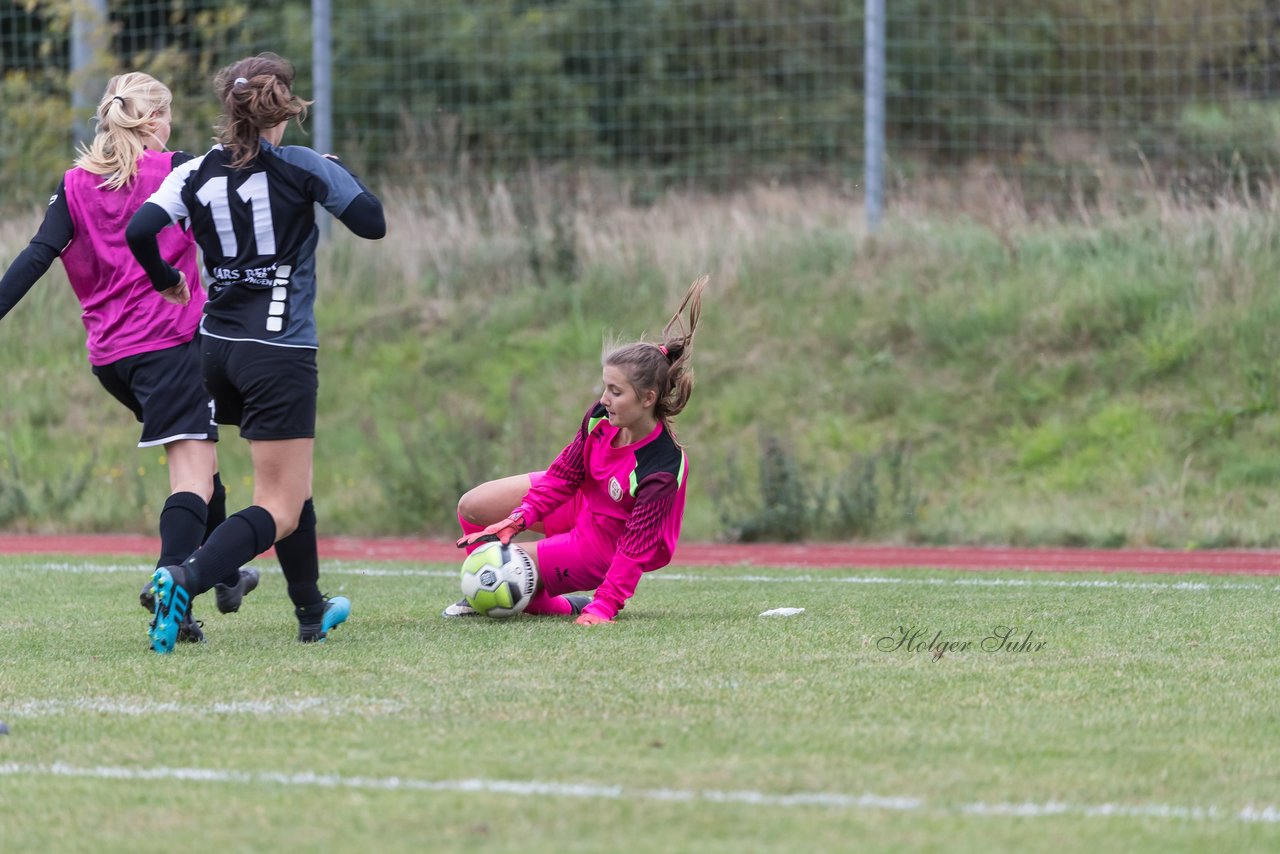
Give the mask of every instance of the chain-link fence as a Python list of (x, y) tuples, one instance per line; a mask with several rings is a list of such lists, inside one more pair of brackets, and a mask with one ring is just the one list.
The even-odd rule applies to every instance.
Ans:
[[(865, 0), (366, 0), (332, 0), (332, 147), (372, 178), (407, 182), (514, 173), (533, 167), (612, 174), (649, 189), (680, 183), (717, 188), (752, 181), (820, 180), (856, 189), (863, 178)], [(1280, 0), (885, 0), (886, 159), (889, 196), (931, 183), (964, 189), (966, 176), (996, 174), (1015, 183), (1028, 201), (1084, 201), (1107, 184), (1210, 194), (1267, 179), (1279, 161)], [(306, 0), (1, 0), (0, 5), (0, 193), (6, 202), (49, 189), (71, 157), (71, 130), (97, 100), (72, 107), (74, 91), (95, 75), (138, 67), (170, 83), (177, 97), (174, 144), (197, 151), (206, 147), (216, 109), (208, 83), (216, 67), (242, 55), (269, 48), (296, 62), (303, 95), (313, 87), (311, 4)], [(95, 2), (105, 8), (106, 28), (89, 33), (99, 47), (89, 68), (73, 70), (77, 16)]]

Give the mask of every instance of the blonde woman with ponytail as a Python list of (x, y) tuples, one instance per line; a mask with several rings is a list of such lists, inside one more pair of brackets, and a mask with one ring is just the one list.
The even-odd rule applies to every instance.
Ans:
[[(50, 200), (38, 232), (0, 278), (0, 318), (4, 318), (60, 256), (81, 307), (90, 367), (102, 386), (142, 423), (139, 447), (164, 447), (171, 491), (159, 515), (161, 550), (157, 567), (183, 561), (225, 517), (225, 491), (218, 476), (215, 445), (218, 436), (210, 399), (201, 381), (196, 333), (205, 295), (200, 283), (195, 242), (182, 228), (169, 228), (161, 238), (164, 256), (194, 284), (188, 305), (176, 306), (157, 294), (127, 245), (125, 231), (131, 218), (173, 168), (191, 156), (167, 150), (172, 118), (170, 89), (146, 73), (132, 72), (112, 77), (96, 110), (96, 135), (80, 152)], [(219, 611), (237, 610), (242, 596), (257, 584), (257, 571), (246, 571), (235, 585), (216, 590)], [(179, 633), (183, 641), (202, 641), (200, 625), (188, 614)], [(149, 579), (140, 596), (143, 607), (152, 608), (153, 594)], [(46, 323), (47, 319), (31, 317), (31, 323)]]
[[(701, 310), (701, 298), (708, 279), (704, 276), (692, 284), (657, 342), (640, 341), (612, 348), (603, 359), (603, 392), (587, 411), (575, 436), (546, 471), (517, 475), (481, 484), (463, 495), (457, 510), (463, 534), (457, 545), (470, 551), (487, 541), (507, 542), (528, 528), (546, 535), (526, 550), (538, 566), (541, 586), (525, 610), (525, 614), (574, 616), (579, 626), (613, 622), (634, 593), (641, 575), (668, 565), (679, 538), (685, 502), (688, 469), (685, 451), (676, 439), (673, 421), (688, 403), (693, 387), (692, 348)], [(477, 613), (465, 599), (445, 608), (444, 617), (472, 616)], [(594, 591), (594, 596), (572, 595), (577, 591)]]

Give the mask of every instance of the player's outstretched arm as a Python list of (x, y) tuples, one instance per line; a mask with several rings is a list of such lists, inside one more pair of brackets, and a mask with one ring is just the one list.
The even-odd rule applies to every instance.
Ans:
[(41, 225), (37, 233), (0, 278), (0, 320), (30, 291), (76, 234), (66, 201), (64, 180), (51, 198)]
[(335, 216), (353, 233), (362, 238), (374, 240), (383, 238), (386, 233), (385, 216), (381, 202), (363, 183), (357, 175), (336, 155), (327, 153), (322, 155), (326, 170), (340, 170), (337, 174), (342, 175), (342, 181), (352, 183), (359, 192), (354, 195), (341, 212), (331, 209)]
[(359, 237), (374, 240), (383, 238), (386, 233), (385, 215), (380, 200), (367, 190), (354, 198), (343, 212), (339, 219), (347, 228)]
[(49, 268), (59, 253), (51, 247), (37, 243), (30, 243), (18, 256), (6, 271), (0, 282), (0, 319), (4, 318), (15, 305), (22, 299)]

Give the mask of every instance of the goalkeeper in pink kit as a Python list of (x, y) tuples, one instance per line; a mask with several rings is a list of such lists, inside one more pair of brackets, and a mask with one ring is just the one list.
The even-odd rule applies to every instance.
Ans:
[[(693, 388), (691, 365), (692, 346), (707, 277), (695, 281), (663, 331), (661, 344), (638, 342), (614, 348), (603, 359), (603, 393), (584, 416), (577, 434), (545, 472), (518, 475), (484, 483), (464, 494), (457, 509), (464, 535), (457, 543), (469, 551), (493, 537), (505, 543), (525, 529), (541, 530), (546, 537), (527, 549), (539, 568), (540, 586), (524, 612), (530, 614), (576, 616), (578, 625), (612, 622), (634, 593), (642, 574), (668, 565), (679, 538), (687, 487), (687, 459), (673, 432), (672, 420), (685, 408)], [(445, 617), (469, 616), (476, 613), (464, 599), (444, 609)], [(569, 594), (594, 590), (594, 598)]]

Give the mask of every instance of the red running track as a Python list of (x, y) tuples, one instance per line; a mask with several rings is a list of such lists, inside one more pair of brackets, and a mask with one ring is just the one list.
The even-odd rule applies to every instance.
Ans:
[[(1087, 549), (976, 547), (912, 547), (823, 544), (731, 544), (687, 543), (680, 546), (672, 563), (682, 566), (788, 567), (818, 569), (899, 567), (980, 570), (1006, 570), (1280, 575), (1280, 552), (1256, 550), (1179, 551), (1150, 549), (1101, 550)], [(158, 553), (158, 538), (139, 535), (46, 535), (0, 534), (0, 554), (43, 553), (47, 554), (135, 556), (143, 560)], [(406, 561), (449, 564), (461, 560), (461, 553), (450, 542), (425, 539), (333, 537), (319, 540), (320, 557), (337, 560)]]

